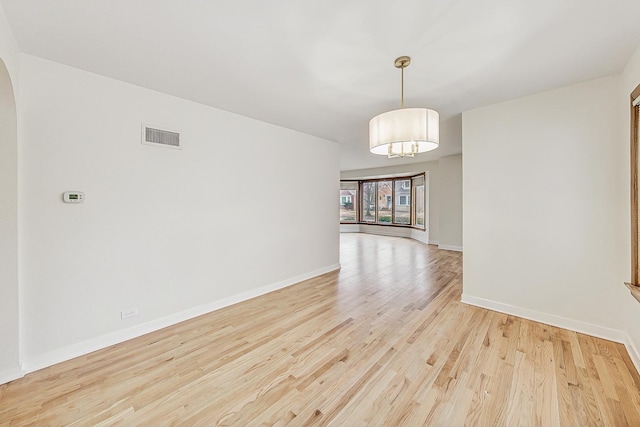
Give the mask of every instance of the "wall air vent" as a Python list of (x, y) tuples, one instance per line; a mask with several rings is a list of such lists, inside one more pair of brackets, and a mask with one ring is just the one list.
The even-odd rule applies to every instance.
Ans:
[(181, 148), (180, 139), (180, 134), (174, 131), (164, 130), (142, 124), (142, 143), (145, 144), (179, 149)]

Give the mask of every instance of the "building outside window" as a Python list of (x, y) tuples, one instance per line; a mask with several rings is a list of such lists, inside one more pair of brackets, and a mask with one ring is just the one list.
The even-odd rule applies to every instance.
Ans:
[(345, 223), (356, 223), (358, 218), (357, 206), (358, 182), (345, 182), (341, 182), (340, 191), (340, 222)]
[(389, 226), (408, 226), (425, 230), (425, 174), (387, 179), (374, 179), (355, 181), (341, 181), (340, 194), (340, 223), (351, 223), (374, 224)]

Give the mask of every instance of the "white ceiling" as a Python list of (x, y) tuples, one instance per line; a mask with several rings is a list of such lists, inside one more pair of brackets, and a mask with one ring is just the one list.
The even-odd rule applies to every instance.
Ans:
[(634, 21), (640, 14), (639, 0), (329, 0), (318, 1), (283, 0), (0, 0), (23, 52), (317, 136), (341, 143), (341, 170), (357, 169), (409, 162), (413, 160), (388, 159), (368, 153), (368, 121), (377, 114), (400, 106), (400, 72), (392, 64), (397, 55), (411, 55), (413, 64), (405, 71), (406, 106), (428, 107), (440, 111), (442, 124), (441, 145), (437, 150), (415, 157), (417, 162), (461, 152), (460, 112), (528, 94), (620, 72), (640, 41), (640, 26)]

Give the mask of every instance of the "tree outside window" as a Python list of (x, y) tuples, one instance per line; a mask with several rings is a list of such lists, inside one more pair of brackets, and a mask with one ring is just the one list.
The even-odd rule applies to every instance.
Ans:
[(355, 181), (342, 181), (340, 192), (340, 222), (345, 223), (363, 223), (385, 225), (409, 226), (425, 230), (425, 175), (421, 174), (416, 176), (386, 179)]

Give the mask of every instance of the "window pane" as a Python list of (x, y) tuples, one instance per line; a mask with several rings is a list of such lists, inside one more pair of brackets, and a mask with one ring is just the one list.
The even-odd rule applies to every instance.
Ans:
[(340, 207), (340, 223), (360, 223), (377, 224), (389, 226), (398, 225), (425, 229), (426, 215), (425, 209), (426, 195), (425, 174), (420, 175), (373, 180), (340, 181), (339, 205)]
[(357, 194), (358, 182), (340, 182), (340, 222), (357, 222)]
[(378, 190), (377, 192), (378, 196), (377, 200), (378, 208), (378, 223), (391, 223), (392, 221), (391, 215), (392, 211), (392, 181), (378, 181)]
[(395, 196), (394, 219), (394, 223), (403, 224), (410, 224), (410, 202), (411, 184), (411, 180), (408, 179), (404, 180), (395, 180)]
[(413, 225), (423, 228), (425, 228), (425, 181), (424, 176), (419, 176), (412, 179), (413, 183), (413, 187), (414, 203), (413, 209), (414, 214)]
[(376, 196), (376, 182), (362, 182), (362, 222), (375, 222)]

